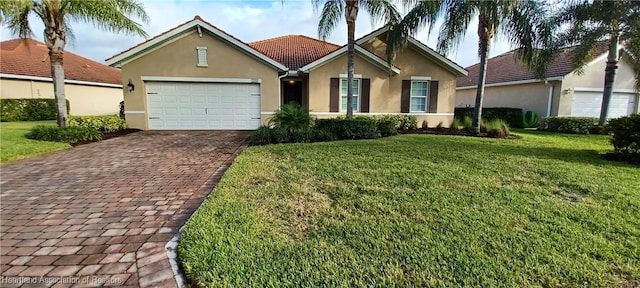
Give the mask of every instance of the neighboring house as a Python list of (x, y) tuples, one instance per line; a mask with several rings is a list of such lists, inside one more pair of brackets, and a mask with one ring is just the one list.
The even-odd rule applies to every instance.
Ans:
[[(604, 79), (604, 72), (608, 55), (607, 48), (604, 44), (587, 64), (582, 73), (578, 73), (571, 68), (571, 62), (576, 47), (565, 48), (559, 55), (548, 67), (545, 80), (538, 79), (518, 58), (515, 50), (489, 59), (487, 65), (487, 72), (483, 107), (511, 107), (522, 108), (524, 112), (533, 110), (539, 117), (550, 116), (576, 116), (599, 117), (601, 108)], [(632, 68), (626, 60), (627, 55), (620, 58), (614, 84), (613, 97), (610, 103), (609, 117), (614, 118), (638, 112), (638, 95), (634, 89), (634, 78)], [(469, 72), (467, 77), (458, 78), (457, 82), (456, 107), (474, 106), (475, 102), (479, 71), (479, 63), (466, 68)]]
[[(133, 91), (124, 91), (126, 120), (131, 128), (146, 129), (257, 129), (282, 105), (290, 102), (302, 104), (318, 117), (333, 117), (346, 113), (346, 48), (300, 35), (291, 35), (250, 43), (246, 43), (197, 17), (108, 59), (107, 64), (122, 68), (122, 83), (134, 83)], [(466, 75), (466, 70), (414, 39), (410, 40), (407, 48), (400, 52), (392, 67), (386, 62), (384, 38), (387, 29), (383, 28), (356, 40), (354, 106), (357, 115), (370, 115), (394, 113), (404, 113), (414, 115), (434, 126), (441, 122), (446, 126), (452, 122), (453, 116), (456, 77)]]
[[(66, 51), (64, 55), (65, 83), (65, 95), (70, 104), (70, 115), (94, 115), (117, 114), (119, 110), (119, 103), (123, 100), (120, 70), (105, 65)], [(0, 98), (54, 98), (54, 91), (51, 76), (51, 68), (48, 56), (48, 49), (44, 43), (31, 39), (14, 39), (0, 42)]]

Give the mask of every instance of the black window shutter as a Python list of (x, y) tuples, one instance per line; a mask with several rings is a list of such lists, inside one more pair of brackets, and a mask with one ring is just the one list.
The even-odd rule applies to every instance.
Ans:
[(438, 86), (439, 82), (437, 81), (430, 81), (430, 89), (428, 103), (428, 113), (437, 113), (438, 92)]
[(370, 79), (362, 79), (361, 89), (360, 112), (365, 113), (369, 113), (370, 111)]
[(330, 81), (330, 93), (329, 112), (339, 112), (340, 84), (340, 79), (338, 78), (331, 78)]
[(401, 112), (404, 113), (409, 113), (410, 111), (410, 101), (411, 85), (411, 81), (409, 80), (404, 80), (402, 81), (401, 100)]

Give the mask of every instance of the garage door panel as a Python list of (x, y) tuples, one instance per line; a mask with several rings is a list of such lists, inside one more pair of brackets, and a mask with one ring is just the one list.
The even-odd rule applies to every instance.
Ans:
[(146, 85), (148, 95), (149, 129), (257, 129), (260, 125), (260, 84), (248, 83), (185, 83), (151, 82)]
[[(602, 92), (585, 92), (581, 91), (576, 93), (575, 91), (571, 114), (573, 116), (594, 117), (599, 118), (602, 102)], [(610, 101), (608, 117), (611, 118), (617, 118), (623, 116), (629, 115), (633, 110), (633, 103), (635, 97), (630, 93), (626, 93), (614, 92)]]

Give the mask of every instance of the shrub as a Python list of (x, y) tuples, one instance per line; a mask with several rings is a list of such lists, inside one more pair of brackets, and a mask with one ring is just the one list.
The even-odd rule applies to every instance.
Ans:
[(113, 132), (119, 131), (127, 128), (126, 122), (117, 115), (105, 115), (101, 116), (69, 116), (69, 126), (76, 127), (81, 127), (92, 128), (100, 131), (104, 133)]
[(484, 126), (486, 130), (487, 135), (497, 138), (505, 138), (509, 136), (510, 134), (510, 130), (508, 124), (504, 121), (500, 119), (494, 119), (483, 123)]
[(423, 120), (421, 124), (421, 128), (424, 129), (428, 129), (428, 124), (427, 120)]
[(468, 116), (466, 117), (464, 117), (463, 122), (464, 129), (469, 132), (472, 130), (472, 123), (473, 125), (472, 117)]
[(436, 131), (442, 131), (444, 130), (443, 123), (441, 120), (436, 127), (436, 129), (435, 127)]
[(64, 142), (72, 144), (85, 141), (96, 141), (102, 139), (102, 133), (98, 130), (93, 128), (72, 126), (67, 127), (47, 126), (40, 125), (34, 127), (27, 133), (26, 137), (30, 139), (45, 141)]
[(397, 129), (402, 130), (413, 130), (417, 129), (417, 117), (413, 115), (399, 114), (385, 114), (383, 115), (376, 115), (371, 117), (377, 120), (389, 120), (394, 122)]
[(455, 117), (451, 125), (450, 130), (454, 132), (460, 131), (463, 127), (464, 128), (463, 124), (461, 120)]
[(378, 121), (377, 119), (377, 128), (381, 137), (386, 137), (395, 135), (399, 132), (396, 126), (396, 122), (392, 120), (379, 119)]
[(310, 131), (309, 136), (309, 140), (312, 142), (325, 142), (338, 140), (338, 138), (330, 129), (324, 128), (313, 127)]
[(261, 126), (253, 132), (250, 136), (249, 141), (250, 145), (265, 145), (274, 143), (273, 140), (274, 136), (273, 135), (273, 129), (267, 126)]
[(538, 124), (538, 128), (542, 130), (546, 130), (551, 132), (555, 132), (577, 134), (589, 134), (590, 130), (594, 129), (593, 127), (597, 125), (598, 119), (589, 117), (546, 117), (541, 120)]
[(609, 120), (604, 130), (612, 134), (611, 144), (614, 146), (614, 152), (619, 155), (624, 159), (635, 164), (640, 164), (640, 114), (632, 114), (632, 115)]
[(273, 114), (268, 123), (275, 128), (282, 129), (288, 132), (293, 133), (304, 131), (308, 131), (313, 123), (313, 118), (309, 113), (308, 109), (302, 106), (295, 104), (285, 104)]
[[(4, 122), (19, 121), (32, 121), (53, 120), (57, 119), (56, 99), (51, 99), (29, 98), (27, 99), (22, 98), (18, 99), (0, 99), (0, 121)], [(70, 108), (69, 102), (67, 99), (67, 114)]]
[[(523, 121), (523, 113), (521, 108), (517, 108), (497, 107), (493, 108), (489, 107), (490, 108), (482, 108), (482, 118), (488, 121), (495, 119), (500, 119), (504, 121), (511, 127), (520, 128), (524, 128)], [(472, 117), (474, 108), (470, 107), (456, 107), (454, 110), (454, 118), (463, 119), (466, 117)]]
[(321, 129), (325, 129), (332, 132), (339, 139), (374, 139), (380, 137), (380, 131), (378, 131), (378, 121), (371, 117), (358, 117), (350, 119), (342, 119), (338, 118), (330, 119), (322, 119), (316, 120), (315, 128)]

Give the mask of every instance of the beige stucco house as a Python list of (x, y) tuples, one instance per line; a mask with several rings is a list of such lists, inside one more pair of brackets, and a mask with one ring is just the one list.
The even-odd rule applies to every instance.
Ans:
[[(601, 46), (592, 60), (588, 62), (582, 73), (572, 70), (571, 63), (575, 47), (565, 48), (559, 55), (548, 67), (545, 80), (537, 79), (534, 73), (527, 69), (517, 56), (514, 50), (489, 59), (487, 63), (487, 74), (483, 107), (511, 107), (522, 108), (524, 112), (533, 111), (539, 116), (574, 116), (599, 117), (600, 113), (604, 80), (604, 72), (608, 55), (606, 46)], [(610, 103), (609, 118), (614, 118), (638, 112), (638, 94), (634, 89), (635, 78), (631, 67), (624, 55), (619, 62), (614, 85), (613, 96)], [(466, 68), (469, 72), (468, 76), (457, 78), (456, 107), (474, 106), (476, 95), (479, 71), (479, 63)]]
[[(106, 64), (122, 68), (122, 83), (134, 83), (133, 91), (124, 90), (126, 120), (130, 127), (142, 129), (257, 129), (283, 104), (292, 102), (307, 106), (316, 117), (333, 117), (346, 113), (346, 48), (301, 35), (291, 35), (250, 43), (244, 42), (197, 17), (108, 59)], [(354, 110), (361, 115), (404, 113), (414, 115), (434, 126), (441, 122), (448, 126), (453, 118), (456, 78), (467, 74), (464, 69), (413, 38), (390, 67), (385, 59), (385, 27), (357, 40), (355, 62)]]
[[(70, 104), (70, 115), (103, 115), (119, 113), (119, 103), (123, 100), (120, 70), (105, 65), (69, 52), (64, 52), (65, 81), (65, 94)], [(13, 98), (54, 98), (54, 91), (51, 76), (51, 69), (48, 57), (48, 49), (44, 43), (31, 39), (14, 39), (0, 42), (0, 98), (4, 99)]]

